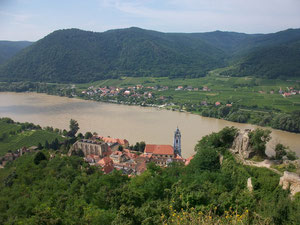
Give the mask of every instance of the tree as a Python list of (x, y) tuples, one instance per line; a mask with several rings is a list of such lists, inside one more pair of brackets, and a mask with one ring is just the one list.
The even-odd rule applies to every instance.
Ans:
[(38, 148), (40, 151), (43, 147), (41, 143), (39, 141), (37, 148), (38, 146)]
[(49, 149), (50, 147), (49, 143), (46, 139), (45, 143), (44, 147), (45, 145), (45, 149)]
[(144, 151), (146, 144), (143, 140), (142, 142), (140, 142), (139, 146), (139, 150), (140, 152), (144, 152)]
[(50, 148), (54, 150), (57, 150), (59, 147), (59, 142), (57, 138), (55, 138), (55, 140), (50, 144)]
[(195, 150), (197, 150), (197, 153), (194, 158), (190, 163), (192, 168), (196, 171), (197, 170), (205, 170), (214, 171), (219, 169), (220, 168), (219, 155), (215, 148), (208, 146), (202, 147), (200, 142), (196, 145)]
[(39, 153), (38, 151), (34, 158), (34, 162), (37, 166), (42, 160), (47, 160), (47, 159), (43, 152), (39, 151)]
[(64, 129), (62, 133), (64, 137), (65, 135), (65, 138), (68, 134), (67, 130)]
[(280, 160), (287, 154), (286, 149), (287, 149), (286, 146), (283, 145), (279, 143), (275, 146), (275, 159)]
[(266, 144), (271, 138), (270, 133), (271, 135), (271, 131), (267, 129), (265, 130), (258, 128), (253, 131), (250, 132), (249, 135), (250, 140), (249, 141), (250, 145), (255, 152), (259, 155), (263, 157), (267, 156), (266, 155), (265, 152), (266, 148)]
[(75, 137), (76, 134), (79, 129), (79, 125), (77, 121), (72, 119), (70, 121), (70, 126), (69, 124), (70, 131), (68, 132), (68, 136), (71, 137)]
[(88, 139), (92, 137), (94, 135), (90, 132), (86, 132), (84, 136), (85, 139)]

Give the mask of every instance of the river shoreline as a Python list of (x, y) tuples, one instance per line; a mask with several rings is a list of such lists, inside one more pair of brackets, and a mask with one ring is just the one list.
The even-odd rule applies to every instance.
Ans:
[[(160, 107), (142, 107), (138, 105), (108, 104), (110, 102), (102, 102), (77, 98), (70, 98), (54, 95), (50, 95), (43, 93), (29, 92), (25, 93), (5, 92), (0, 92), (0, 117), (7, 116), (17, 121), (24, 122), (28, 121), (43, 126), (51, 126), (61, 129), (67, 129), (70, 118), (76, 119), (79, 123), (81, 129), (80, 132), (95, 131), (102, 135), (128, 139), (132, 145), (139, 141), (145, 141), (150, 144), (173, 144), (173, 134), (177, 126), (182, 130), (183, 140), (183, 145), (185, 152), (185, 157), (192, 155), (195, 144), (204, 136), (213, 132), (217, 132), (226, 126), (234, 126), (240, 129), (254, 129), (258, 126), (227, 121), (225, 120), (201, 116), (188, 112), (181, 113), (177, 111), (165, 110)], [(269, 153), (276, 143), (282, 143), (289, 146), (300, 156), (300, 135), (289, 132), (272, 129), (273, 139), (269, 146)]]

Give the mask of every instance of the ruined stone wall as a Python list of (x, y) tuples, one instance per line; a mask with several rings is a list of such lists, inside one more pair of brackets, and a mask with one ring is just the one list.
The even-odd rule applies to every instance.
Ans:
[(280, 179), (280, 180), (279, 184), (281, 185), (283, 189), (288, 190), (286, 189), (290, 189), (291, 194), (293, 197), (296, 193), (300, 192), (300, 176), (298, 174), (290, 172), (285, 171), (283, 175)]
[(97, 155), (101, 157), (105, 156), (103, 154), (108, 151), (108, 147), (107, 144), (103, 143), (91, 143), (79, 141), (77, 141), (73, 146), (73, 150), (77, 151), (81, 149), (83, 152), (85, 156), (93, 154), (93, 155)]

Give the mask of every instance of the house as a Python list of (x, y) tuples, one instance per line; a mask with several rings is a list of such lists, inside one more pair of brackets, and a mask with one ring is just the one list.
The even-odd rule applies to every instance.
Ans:
[(139, 156), (128, 149), (123, 149), (124, 154), (125, 154), (131, 159), (135, 159)]
[(232, 104), (226, 104), (226, 107), (232, 107)]
[(216, 102), (215, 105), (216, 106), (218, 106), (222, 104), (220, 102)]
[(191, 86), (187, 86), (186, 90), (191, 91), (193, 90), (193, 87)]
[(113, 171), (114, 169), (113, 160), (109, 157), (106, 157), (102, 158), (99, 162), (98, 160), (97, 165), (102, 167), (102, 171), (106, 174), (107, 174)]
[(129, 146), (129, 142), (125, 139), (117, 139), (109, 137), (102, 137), (100, 136), (99, 138), (109, 145), (113, 151), (117, 149), (115, 149), (115, 145), (118, 145), (117, 148), (120, 144), (123, 148), (127, 148)]
[(210, 91), (210, 89), (206, 86), (204, 86), (202, 90), (205, 91)]
[(110, 157), (113, 161), (115, 163), (122, 163), (127, 161), (130, 160), (129, 156), (126, 154), (120, 151), (114, 151), (110, 156)]
[(291, 93), (286, 92), (282, 94), (284, 98), (285, 97), (291, 96)]
[(161, 145), (147, 144), (145, 148), (144, 153), (147, 155), (151, 155), (155, 157), (172, 158), (176, 157), (175, 156), (173, 147), (170, 145)]
[(175, 91), (182, 90), (183, 90), (183, 86), (178, 86), (175, 90)]
[(129, 90), (125, 90), (127, 91), (124, 91), (124, 95), (130, 95), (131, 92)]

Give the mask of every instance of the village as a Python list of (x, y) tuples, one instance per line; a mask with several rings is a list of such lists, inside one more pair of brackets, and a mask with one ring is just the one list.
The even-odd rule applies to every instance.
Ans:
[[(171, 101), (173, 97), (167, 96), (156, 96), (155, 91), (161, 92), (171, 90), (168, 86), (148, 86), (146, 87), (142, 85), (137, 85), (133, 86), (123, 87), (108, 86), (102, 87), (98, 87), (90, 86), (88, 89), (81, 92), (81, 97), (85, 97), (89, 99), (105, 101), (113, 103), (125, 104), (146, 106), (157, 107), (161, 107), (172, 106), (176, 105)], [(212, 90), (205, 85), (201, 90), (197, 87), (187, 86), (182, 86), (180, 85), (173, 89), (176, 91), (200, 91), (209, 92)], [(208, 104), (205, 101), (204, 105)]]
[[(176, 109), (175, 105), (171, 96), (162, 96), (164, 95), (157, 96), (154, 92), (159, 92), (171, 90), (178, 91), (184, 91), (195, 92), (199, 91), (206, 92), (210, 92), (213, 90), (207, 86), (200, 87), (194, 87), (185, 85), (181, 85), (171, 89), (170, 87), (166, 86), (150, 86), (137, 85), (133, 86), (123, 87), (108, 86), (102, 87), (98, 87), (90, 86), (88, 89), (81, 92), (81, 96), (89, 99), (114, 103), (134, 105), (148, 106), (162, 108), (166, 108), (171, 107), (173, 110)], [(284, 98), (299, 94), (300, 94), (300, 90), (296, 90), (295, 88), (291, 87), (282, 88), (280, 87), (278, 91), (273, 90), (269, 91), (261, 90), (257, 92), (260, 94), (272, 94), (272, 95), (277, 93), (283, 96)], [(199, 105), (206, 106), (210, 105), (219, 106), (224, 105), (227, 107), (232, 107), (234, 103), (232, 102), (222, 102), (221, 100), (213, 102), (209, 102), (203, 99)], [(184, 109), (180, 109), (180, 111), (184, 111)]]
[[(114, 169), (120, 171), (124, 174), (130, 176), (139, 175), (147, 169), (147, 164), (152, 163), (161, 167), (166, 167), (174, 162), (180, 163), (188, 165), (193, 156), (185, 160), (181, 155), (181, 134), (178, 127), (174, 133), (174, 145), (168, 145), (146, 144), (139, 150), (135, 150), (126, 139), (115, 138), (99, 136), (96, 134), (87, 139), (79, 139), (70, 148), (67, 155), (61, 154), (61, 157), (77, 155), (78, 156), (83, 157), (84, 161), (93, 166), (99, 167), (105, 174), (111, 173)], [(10, 151), (0, 158), (1, 163), (0, 166), (2, 168), (9, 162), (13, 161), (25, 154), (36, 152), (40, 148), (36, 146), (29, 147), (23, 147), (15, 151)], [(54, 158), (55, 154), (50, 153), (50, 159)]]
[(122, 139), (107, 137), (103, 137), (95, 135), (88, 139), (81, 139), (74, 143), (69, 152), (68, 155), (79, 155), (83, 156), (85, 161), (94, 166), (100, 167), (102, 171), (106, 174), (110, 173), (114, 170), (119, 170), (124, 174), (130, 176), (139, 175), (147, 169), (147, 164), (152, 163), (161, 167), (165, 167), (174, 162), (180, 163), (188, 165), (192, 157), (185, 159), (181, 156), (181, 134), (179, 129), (177, 128), (174, 134), (174, 145), (166, 145), (146, 144), (143, 152), (133, 150), (129, 149), (129, 143), (126, 139)]

